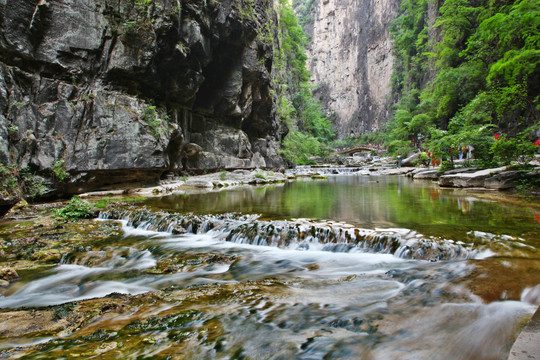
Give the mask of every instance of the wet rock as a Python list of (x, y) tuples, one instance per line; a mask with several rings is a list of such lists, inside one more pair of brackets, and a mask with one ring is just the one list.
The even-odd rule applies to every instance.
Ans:
[(184, 234), (188, 231), (186, 229), (182, 227), (177, 225), (173, 225), (172, 229), (171, 230), (172, 234), (178, 235), (179, 234)]
[(0, 271), (0, 279), (10, 282), (19, 278), (19, 276), (17, 272), (14, 269), (10, 268), (1, 268)]

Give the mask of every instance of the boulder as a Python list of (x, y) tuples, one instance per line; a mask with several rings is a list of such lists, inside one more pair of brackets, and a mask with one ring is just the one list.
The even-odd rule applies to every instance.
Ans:
[(18, 200), (17, 198), (13, 197), (0, 197), (0, 217), (2, 217), (11, 210), (11, 208), (17, 204)]
[(505, 171), (494, 175), (484, 180), (484, 187), (491, 189), (501, 190), (506, 189), (513, 188), (520, 184), (519, 180), (520, 180), (522, 172), (520, 171)]
[(420, 153), (415, 153), (410, 156), (402, 160), (402, 167), (412, 167), (416, 166), (420, 158)]
[(433, 180), (437, 180), (443, 174), (437, 170), (433, 170), (425, 169), (422, 171), (420, 171), (414, 174), (413, 177), (414, 179)]
[(198, 188), (213, 188), (214, 186), (212, 182), (210, 181), (203, 180), (197, 179), (188, 179), (185, 183), (186, 186)]
[(440, 176), (439, 181), (439, 185), (445, 187), (484, 187), (485, 183), (485, 180), (491, 177), (504, 171), (507, 167), (500, 167), (502, 168), (488, 169), (482, 170), (469, 173), (461, 173), (445, 175)]

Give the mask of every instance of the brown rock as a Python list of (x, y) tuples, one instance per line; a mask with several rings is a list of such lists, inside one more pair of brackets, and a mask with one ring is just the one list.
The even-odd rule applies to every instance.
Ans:
[(16, 280), (19, 277), (17, 273), (14, 269), (10, 268), (3, 268), (1, 269), (0, 270), (0, 279), (8, 281)]

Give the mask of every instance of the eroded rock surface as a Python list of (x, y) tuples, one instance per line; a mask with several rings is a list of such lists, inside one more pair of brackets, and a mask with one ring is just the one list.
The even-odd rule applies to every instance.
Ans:
[(315, 0), (314, 5), (313, 23), (307, 28), (311, 36), (308, 60), (312, 78), (320, 87), (317, 93), (334, 119), (334, 124), (340, 137), (355, 135), (377, 131), (388, 119), (390, 114), (391, 94), (391, 78), (394, 61), (392, 53), (392, 42), (389, 35), (389, 27), (397, 12), (400, 2), (393, 0), (364, 0), (360, 1), (344, 0)]
[[(236, 1), (199, 1), (161, 0), (148, 3), (117, 0), (71, 0), (67, 1), (7, 0), (0, 3), (0, 161), (4, 164), (14, 164), (20, 169), (28, 168), (32, 173), (44, 177), (42, 183), (52, 190), (47, 195), (70, 194), (128, 181), (153, 182), (168, 170), (181, 168), (180, 148), (184, 142), (202, 146), (201, 156), (190, 160), (190, 168), (204, 169), (281, 166), (281, 160), (275, 156), (279, 131), (271, 89), (272, 48), (259, 37), (273, 13), (268, 0), (257, 0), (248, 8)], [(60, 180), (54, 170), (67, 172), (69, 176)], [(178, 143), (178, 133), (184, 137)]]

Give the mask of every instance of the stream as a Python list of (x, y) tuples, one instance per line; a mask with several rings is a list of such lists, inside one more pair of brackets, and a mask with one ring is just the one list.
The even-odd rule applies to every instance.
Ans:
[[(77, 358), (121, 359), (506, 359), (516, 336), (540, 304), (540, 201), (498, 192), (438, 188), (437, 184), (396, 177), (357, 175), (336, 175), (324, 180), (305, 180), (260, 187), (245, 187), (148, 199), (143, 203), (102, 210), (98, 219), (84, 221), (74, 231), (67, 225), (62, 239), (54, 237), (59, 260), (53, 264), (22, 272), (19, 279), (2, 290), (0, 300), (0, 323), (13, 324), (9, 331), (0, 329), (0, 358), (65, 359)], [(5, 252), (17, 242), (16, 224), (0, 225), (0, 232)]]

